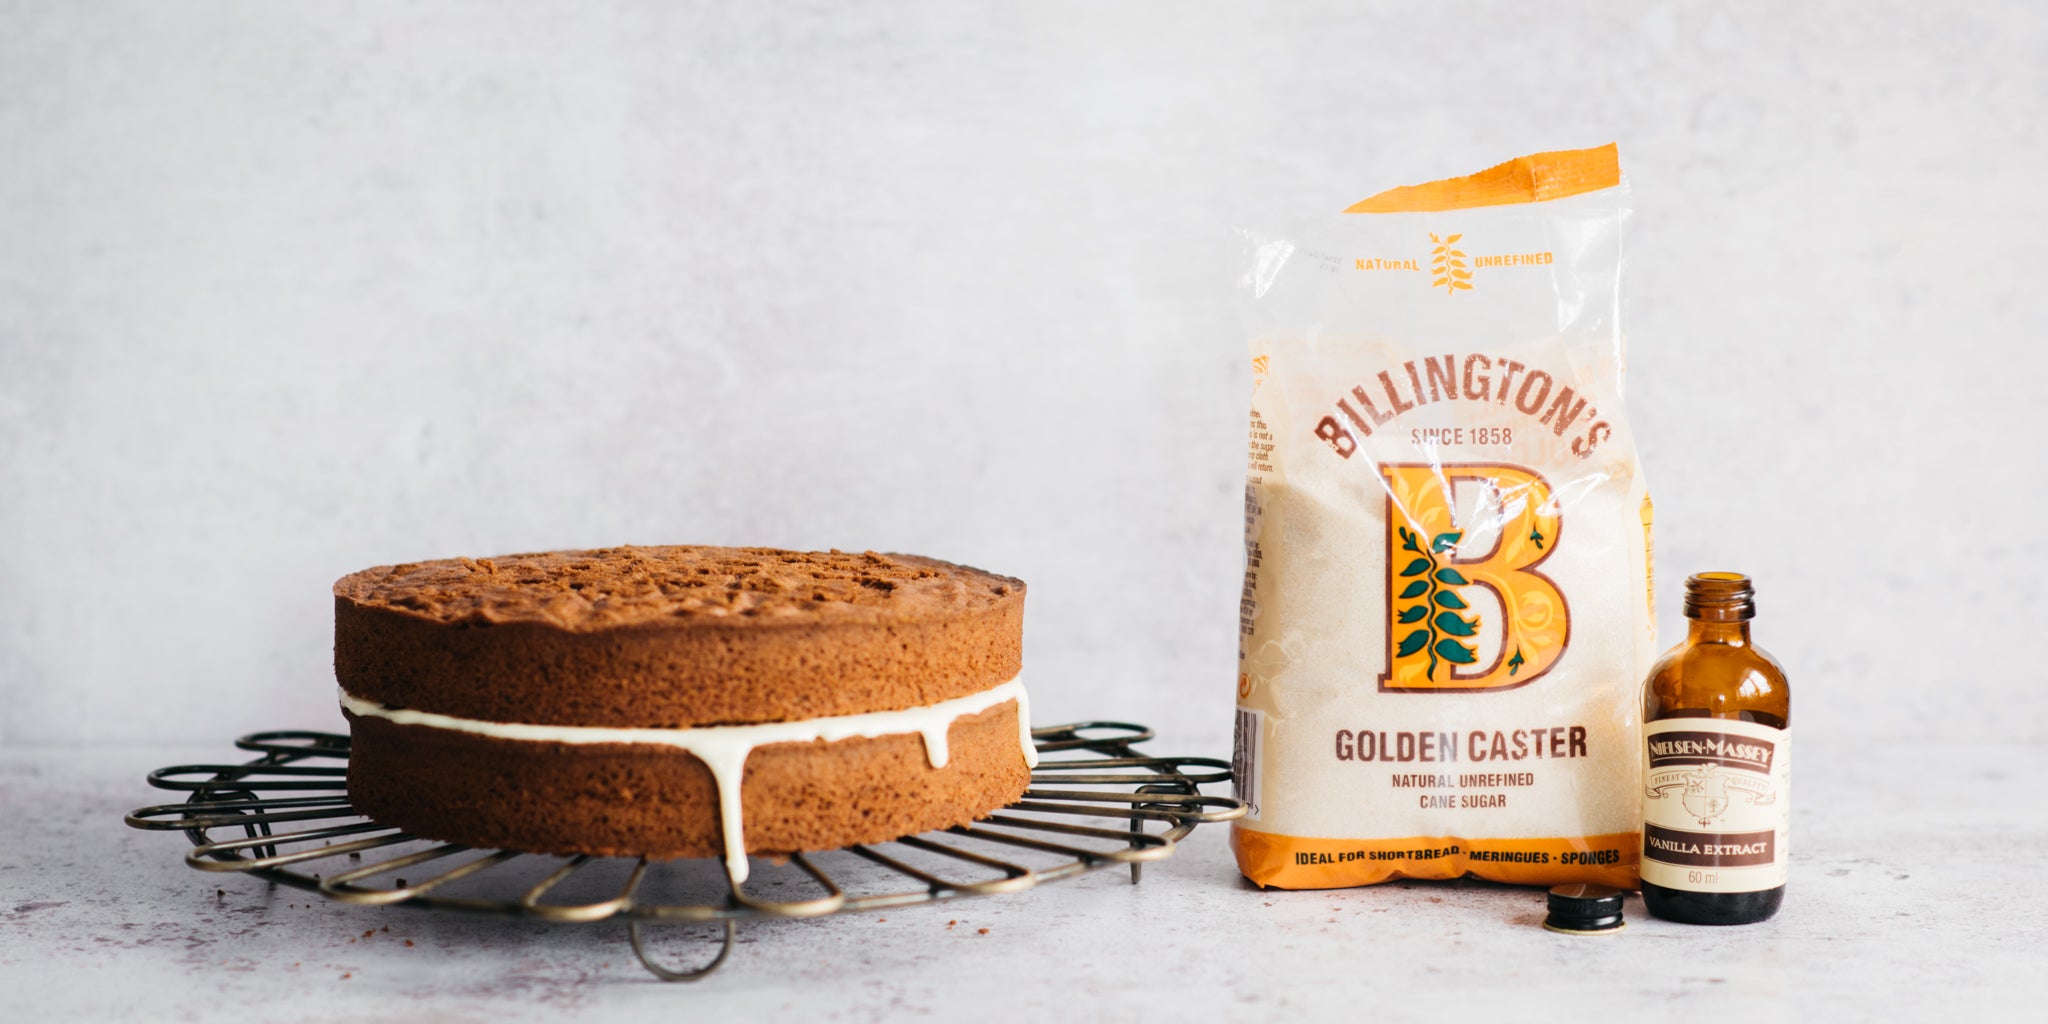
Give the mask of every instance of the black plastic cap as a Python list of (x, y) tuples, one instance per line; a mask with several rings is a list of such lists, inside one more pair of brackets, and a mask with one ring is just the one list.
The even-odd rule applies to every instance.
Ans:
[(1546, 929), (1571, 934), (1597, 934), (1617, 931), (1626, 925), (1623, 917), (1624, 891), (1613, 887), (1580, 883), (1555, 886), (1548, 893), (1548, 918), (1543, 922)]

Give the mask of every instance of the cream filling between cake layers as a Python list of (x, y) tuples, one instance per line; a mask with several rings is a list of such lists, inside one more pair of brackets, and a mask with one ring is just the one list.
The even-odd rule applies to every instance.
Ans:
[(397, 724), (450, 730), (510, 741), (586, 744), (645, 744), (677, 748), (696, 756), (712, 773), (718, 794), (721, 832), (727, 870), (735, 887), (748, 877), (740, 787), (747, 758), (756, 747), (773, 744), (840, 740), (917, 733), (922, 736), (928, 762), (936, 769), (949, 763), (949, 730), (955, 720), (1015, 701), (1021, 750), (1028, 768), (1039, 763), (1030, 731), (1027, 694), (1017, 677), (987, 690), (923, 707), (792, 721), (689, 728), (637, 728), (547, 725), (485, 721), (409, 709), (391, 708), (339, 691), (340, 707), (357, 716), (378, 718)]

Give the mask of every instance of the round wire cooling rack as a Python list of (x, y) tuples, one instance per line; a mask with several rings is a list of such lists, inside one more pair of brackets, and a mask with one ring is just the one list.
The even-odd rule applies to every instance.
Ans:
[[(1135, 884), (1146, 863), (1165, 859), (1196, 825), (1240, 818), (1247, 808), (1237, 799), (1201, 793), (1200, 786), (1230, 781), (1230, 762), (1209, 757), (1145, 757), (1134, 748), (1154, 735), (1144, 726), (1113, 722), (1085, 722), (1031, 730), (1040, 758), (1024, 798), (972, 824), (829, 851), (752, 858), (748, 882), (734, 885), (716, 858), (665, 861), (493, 851), (428, 840), (355, 812), (344, 787), (350, 737), (325, 732), (277, 731), (244, 735), (234, 745), (260, 756), (243, 764), (178, 764), (149, 773), (149, 785), (190, 794), (181, 802), (138, 808), (125, 818), (132, 828), (184, 832), (194, 846), (184, 859), (197, 870), (245, 873), (351, 904), (389, 905), (584, 924), (623, 919), (636, 958), (663, 981), (696, 981), (718, 969), (732, 952), (738, 925), (744, 921), (807, 918), (1019, 891), (1116, 865), (1128, 865)], [(642, 930), (646, 924), (723, 924), (722, 944), (702, 967), (671, 969), (650, 956)]]

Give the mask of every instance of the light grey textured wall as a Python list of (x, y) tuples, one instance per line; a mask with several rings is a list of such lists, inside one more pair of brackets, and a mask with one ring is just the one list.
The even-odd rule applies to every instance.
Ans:
[(568, 546), (689, 541), (916, 550), (1021, 576), (1031, 583), (1027, 660), (1041, 720), (1126, 716), (1209, 742), (1227, 729), (1238, 583), (1244, 362), (1230, 291), (1234, 223), (1283, 224), (1394, 185), (1470, 171), (1527, 151), (1619, 141), (1639, 206), (1631, 239), (1632, 405), (1658, 504), (1664, 625), (1683, 572), (1733, 566), (1760, 578), (1763, 638), (1792, 668), (1805, 734), (2048, 738), (2048, 703), (2034, 647), (2044, 620), (2043, 293), (2048, 27), (2037, 5), (1805, 4), (1445, 4), (1401, 15), (1334, 5), (1001, 5), (12, 3), (0, 18), (0, 743), (222, 738), (257, 727), (333, 725), (327, 584), (380, 561)]

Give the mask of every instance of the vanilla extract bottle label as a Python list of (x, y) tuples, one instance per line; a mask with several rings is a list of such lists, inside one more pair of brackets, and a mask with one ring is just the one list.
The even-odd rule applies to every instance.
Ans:
[(1645, 727), (1642, 880), (1669, 888), (1704, 893), (1754, 892), (1786, 885), (1790, 812), (1790, 730), (1745, 721), (1684, 717), (1648, 722)]

